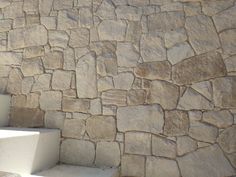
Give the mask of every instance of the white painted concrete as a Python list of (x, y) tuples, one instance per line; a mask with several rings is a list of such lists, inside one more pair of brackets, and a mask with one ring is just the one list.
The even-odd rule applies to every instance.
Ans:
[(53, 168), (39, 173), (35, 175), (25, 176), (22, 177), (119, 177), (119, 170), (116, 168), (112, 168), (104, 169), (98, 168), (82, 167), (78, 166), (62, 165), (58, 165)]
[(11, 97), (8, 95), (4, 95), (0, 94), (0, 127), (7, 126), (8, 126), (9, 122), (9, 117), (10, 105)]
[(27, 175), (43, 170), (48, 169), (56, 165), (59, 159), (60, 130), (44, 129), (38, 129), (16, 128), (11, 128), (0, 128), (0, 171), (16, 173), (23, 175)]

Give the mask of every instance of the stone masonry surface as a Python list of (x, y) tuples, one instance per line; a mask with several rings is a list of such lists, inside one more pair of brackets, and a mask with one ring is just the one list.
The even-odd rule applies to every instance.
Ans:
[(12, 95), (12, 108), (10, 125), (20, 127), (37, 127), (58, 128), (62, 130), (62, 138), (60, 158), (60, 162), (75, 165), (121, 167), (121, 176), (144, 177), (232, 177), (236, 175), (236, 43), (236, 0), (0, 0), (0, 93)]

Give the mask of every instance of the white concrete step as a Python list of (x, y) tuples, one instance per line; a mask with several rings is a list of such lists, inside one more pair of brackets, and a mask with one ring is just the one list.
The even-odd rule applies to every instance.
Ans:
[(119, 171), (117, 168), (113, 168), (103, 169), (99, 168), (83, 167), (79, 166), (61, 165), (60, 165), (55, 166), (55, 167), (45, 171), (39, 173), (34, 175), (26, 176), (21, 176), (24, 177), (119, 177)]
[(0, 94), (0, 127), (8, 126), (9, 122), (9, 114), (10, 108), (11, 102), (10, 104), (11, 98), (9, 95), (4, 95)]
[(60, 131), (51, 129), (39, 129), (17, 128), (13, 128), (8, 127), (4, 128), (0, 128), (0, 171), (22, 174), (20, 175), (26, 175), (34, 173), (43, 170), (48, 169), (56, 165), (59, 160)]

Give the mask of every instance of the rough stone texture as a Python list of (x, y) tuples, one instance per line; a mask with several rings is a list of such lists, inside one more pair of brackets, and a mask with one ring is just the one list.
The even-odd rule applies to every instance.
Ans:
[(47, 111), (45, 114), (45, 118), (44, 123), (45, 121), (45, 127), (48, 128), (56, 128), (62, 130), (64, 125), (65, 115), (65, 113), (56, 111)]
[(236, 30), (234, 29), (229, 29), (231, 30), (227, 30), (221, 33), (220, 33), (219, 37), (220, 36), (221, 41), (223, 50), (225, 54), (231, 55), (236, 54)]
[(66, 97), (64, 97), (62, 101), (62, 110), (66, 112), (80, 112), (87, 113), (89, 109), (90, 104), (89, 100), (83, 99), (78, 99)]
[(125, 106), (126, 104), (126, 92), (121, 90), (108, 90), (110, 91), (103, 92), (101, 98), (102, 96), (102, 103), (105, 105), (110, 105)]
[(46, 53), (44, 58), (43, 59), (43, 63), (45, 68), (48, 69), (58, 69), (62, 68), (63, 62), (63, 54), (64, 53), (60, 52), (54, 51), (56, 52), (52, 52)]
[[(86, 130), (90, 138), (97, 141), (102, 140), (107, 141), (111, 141), (115, 139), (116, 131), (116, 125), (115, 120), (113, 117), (109, 116), (95, 116), (88, 119), (86, 125)], [(99, 128), (99, 129), (97, 128), (98, 126)]]
[(88, 141), (71, 139), (67, 139), (63, 141), (62, 142), (60, 156), (60, 158), (61, 162), (76, 165), (92, 165), (95, 157), (95, 148), (94, 144)]
[(225, 66), (221, 57), (219, 53), (211, 52), (209, 53), (203, 54), (198, 56), (192, 57), (177, 64), (173, 67), (173, 70), (172, 77), (175, 82), (179, 84), (188, 84), (205, 80), (212, 78), (223, 76), (225, 75), (226, 71)]
[(20, 53), (6, 52), (0, 52), (0, 56), (1, 60), (0, 61), (0, 65), (20, 65), (22, 60), (22, 55)]
[(83, 136), (85, 132), (85, 122), (84, 120), (74, 119), (65, 119), (64, 126), (62, 132), (62, 136), (65, 137), (70, 138), (81, 139)]
[(119, 144), (115, 142), (100, 142), (98, 144), (97, 142), (96, 152), (96, 156), (95, 163), (97, 166), (104, 167), (102, 166), (111, 167), (115, 167), (119, 165), (120, 163), (120, 151)]
[(187, 136), (180, 136), (182, 137), (178, 137), (177, 140), (176, 145), (177, 143), (177, 153), (180, 157), (181, 156), (185, 154), (196, 150), (198, 146), (197, 147), (197, 142), (193, 140), (193, 139)]
[(131, 87), (133, 83), (134, 79), (134, 75), (132, 73), (128, 73), (129, 72), (125, 73), (120, 73), (117, 75), (113, 77), (114, 85), (116, 89), (127, 90), (129, 90)]
[(71, 72), (64, 71), (58, 70), (56, 71), (54, 71), (52, 78), (52, 88), (55, 90), (65, 90), (70, 88), (71, 81), (72, 75), (71, 77)]
[(220, 47), (219, 39), (218, 37), (212, 21), (209, 17), (201, 15), (197, 16), (189, 17), (186, 19), (186, 23), (185, 25), (189, 36), (189, 40), (190, 42), (197, 54), (201, 54), (212, 50), (217, 48)]
[(187, 112), (176, 110), (178, 111), (166, 111), (165, 114), (165, 119), (164, 134), (165, 134), (169, 136), (178, 136), (187, 134), (189, 126), (189, 120)]
[[(150, 90), (147, 97), (147, 102), (150, 103), (158, 103), (165, 109), (172, 109), (176, 108), (179, 95), (179, 90), (178, 86), (175, 85), (165, 81), (159, 81), (155, 80), (157, 81), (152, 81), (150, 85)], [(158, 89), (158, 93), (157, 91)]]
[(178, 167), (176, 161), (172, 160), (164, 159), (165, 158), (148, 157), (146, 163), (146, 177), (180, 177), (180, 175)]
[[(60, 110), (61, 108), (62, 95), (61, 92), (57, 91), (45, 91), (47, 92), (42, 92), (40, 98), (40, 108), (44, 110)], [(50, 99), (50, 100), (48, 99), (49, 97)]]
[(72, 30), (71, 33), (71, 37), (69, 41), (69, 44), (70, 46), (75, 48), (76, 47), (84, 47), (88, 45), (89, 43), (89, 31), (85, 28), (79, 28), (81, 29)]
[(125, 153), (133, 154), (150, 155), (151, 155), (151, 134), (143, 133), (127, 132), (129, 133), (125, 133)]
[[(118, 130), (122, 132), (129, 131), (143, 131), (150, 132), (156, 134), (161, 133), (164, 124), (163, 111), (161, 107), (157, 105), (153, 105), (151, 106), (134, 106), (122, 107), (118, 108), (117, 113), (117, 124)], [(145, 121), (142, 120), (145, 119)]]
[(209, 100), (212, 100), (212, 84), (208, 81), (202, 81), (204, 82), (199, 82), (192, 85), (191, 87), (198, 92), (204, 96)]
[(217, 142), (218, 140), (219, 144), (224, 151), (228, 153), (236, 152), (236, 141), (234, 137), (235, 137), (236, 130), (236, 126), (235, 125), (233, 126), (228, 128), (223, 131), (219, 136)]
[[(200, 149), (195, 152), (186, 155), (177, 159), (181, 172), (182, 176), (185, 177), (205, 177), (206, 175), (210, 177), (214, 177), (231, 176), (235, 174), (234, 169), (233, 169), (228, 161), (223, 154), (218, 145), (214, 145), (204, 148)], [(198, 170), (193, 170), (193, 169), (197, 169)]]

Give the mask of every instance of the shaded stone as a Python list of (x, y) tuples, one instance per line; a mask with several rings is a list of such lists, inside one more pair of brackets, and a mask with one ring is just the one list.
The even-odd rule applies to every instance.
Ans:
[(31, 108), (13, 107), (11, 110), (10, 120), (9, 125), (15, 127), (33, 127), (31, 128), (39, 127), (43, 127), (44, 125), (44, 112), (39, 109), (35, 108)]
[(44, 50), (43, 46), (32, 46), (34, 47), (29, 47), (24, 49), (23, 53), (23, 57), (26, 58), (32, 58), (39, 57), (44, 55)]
[(64, 31), (49, 31), (49, 44), (53, 47), (55, 47), (66, 48), (68, 43), (69, 38), (68, 34)]
[(124, 19), (132, 21), (140, 21), (142, 13), (142, 10), (139, 8), (131, 6), (119, 6), (116, 8), (116, 12), (115, 10), (118, 19)]
[(224, 151), (228, 153), (231, 153), (236, 152), (236, 141), (235, 137), (236, 131), (236, 125), (233, 125), (233, 126), (226, 129), (220, 134), (217, 140), (219, 144)]
[(161, 61), (166, 60), (166, 50), (164, 46), (164, 42), (160, 37), (152, 35), (142, 35), (140, 43), (140, 49), (141, 55), (145, 63), (146, 62), (157, 61)]
[[(108, 141), (112, 141), (115, 139), (116, 131), (116, 123), (114, 118), (110, 116), (92, 116), (90, 119), (89, 117), (86, 123), (86, 130), (89, 136), (92, 140), (100, 141), (101, 140)], [(98, 127), (100, 128), (97, 128)]]
[(40, 98), (40, 108), (43, 110), (61, 110), (61, 104), (62, 96), (61, 92), (57, 91), (45, 91), (47, 92), (42, 92)]
[(39, 58), (35, 58), (33, 59), (29, 59), (23, 60), (21, 67), (21, 70), (24, 76), (33, 76), (35, 75), (42, 74), (44, 71), (42, 60)]
[(20, 65), (22, 60), (22, 54), (13, 52), (0, 52), (0, 56), (1, 60), (0, 61), (0, 65)]
[(76, 80), (77, 86), (76, 84), (77, 90), (77, 94), (79, 98), (93, 98), (97, 97), (97, 89), (96, 70), (96, 64), (94, 55), (91, 53), (88, 54), (84, 56), (85, 57), (80, 58), (76, 66)]
[(170, 158), (175, 158), (176, 156), (176, 143), (174, 141), (166, 139), (167, 138), (163, 138), (158, 136), (152, 136), (152, 155), (157, 156), (165, 157)]
[(63, 128), (62, 132), (62, 136), (68, 138), (82, 139), (84, 135), (85, 131), (85, 122), (84, 120), (76, 119), (65, 119)]
[(65, 139), (67, 140), (62, 141), (61, 148), (60, 157), (60, 161), (67, 164), (78, 165), (90, 166), (93, 164), (95, 157), (95, 146), (92, 142), (81, 140), (69, 139)]
[(49, 74), (41, 74), (43, 75), (39, 75), (35, 80), (33, 84), (32, 91), (32, 92), (41, 91), (49, 90), (50, 89), (51, 75)]
[(117, 60), (118, 66), (123, 67), (133, 67), (137, 66), (139, 58), (140, 57), (138, 52), (137, 51), (131, 43), (127, 43), (127, 42), (125, 43), (118, 43), (117, 46), (117, 50), (116, 52), (117, 56)]
[(72, 48), (69, 48), (65, 49), (63, 53), (64, 55), (63, 69), (66, 70), (72, 70), (74, 71), (76, 69), (75, 58), (74, 50)]
[(116, 58), (114, 58), (110, 56), (100, 56), (96, 59), (97, 61), (97, 73), (102, 76), (112, 76), (117, 75), (118, 70), (117, 66), (117, 62)]
[(126, 41), (130, 41), (134, 43), (139, 43), (140, 38), (142, 34), (142, 31), (141, 22), (137, 21), (129, 21), (128, 24), (126, 34)]
[(62, 107), (63, 111), (70, 112), (80, 112), (87, 113), (89, 109), (90, 104), (89, 101), (90, 100), (84, 99), (77, 99), (66, 97), (64, 97), (62, 101)]
[(181, 156), (187, 153), (194, 151), (198, 148), (197, 142), (191, 138), (187, 136), (179, 136), (181, 137), (177, 137), (177, 153), (180, 157)]
[(180, 12), (161, 12), (163, 13), (153, 14), (149, 16), (148, 17), (148, 25), (149, 31), (167, 31), (179, 28), (184, 26), (184, 13)]
[[(202, 4), (202, 9), (203, 13), (209, 16), (212, 16), (219, 13), (219, 11), (221, 15), (218, 16), (222, 17), (222, 12), (220, 11), (223, 11), (223, 15), (224, 14), (228, 13), (223, 10), (230, 8), (228, 7), (233, 6), (233, 0), (228, 0), (226, 1), (203, 1)], [(228, 12), (229, 14), (229, 11)]]
[(19, 69), (15, 68), (11, 70), (9, 75), (7, 87), (7, 91), (8, 93), (19, 94), (21, 93), (22, 89), (21, 87), (23, 78), (22, 74)]
[(199, 15), (197, 16), (187, 17), (185, 26), (189, 37), (189, 40), (192, 46), (198, 55), (212, 50), (217, 48), (220, 47), (220, 44), (218, 36), (214, 27), (214, 25), (212, 21), (209, 17), (203, 15)]
[(144, 133), (138, 132), (128, 132), (126, 133), (125, 134), (125, 153), (136, 154), (147, 155), (151, 155), (151, 134)]
[(176, 83), (181, 84), (190, 84), (194, 82), (197, 82), (217, 77), (224, 76), (226, 73), (225, 65), (224, 64), (220, 54), (218, 53), (212, 52), (210, 53), (204, 54), (197, 56), (192, 57), (181, 62), (173, 66), (172, 78)]
[(33, 46), (37, 46), (44, 45), (46, 44), (48, 39), (47, 35), (47, 31), (45, 27), (41, 25), (35, 25), (25, 28), (14, 29), (8, 32), (8, 47), (10, 50), (15, 49), (23, 48)]
[(133, 131), (141, 131), (150, 132), (156, 134), (161, 133), (164, 125), (164, 114), (162, 108), (158, 105), (150, 105), (146, 106), (137, 106), (119, 107), (117, 111), (117, 125), (118, 129), (120, 132)]
[(95, 164), (96, 166), (105, 167), (103, 166), (110, 167), (114, 167), (119, 166), (120, 162), (120, 151), (119, 144), (116, 142), (98, 142), (96, 148), (96, 155)]
[(100, 17), (100, 18), (104, 20), (105, 19), (115, 19), (115, 8), (110, 0), (104, 0), (99, 7), (96, 12), (96, 15)]
[(58, 129), (62, 130), (64, 125), (65, 113), (56, 111), (46, 111), (44, 120), (45, 124), (46, 129), (47, 128), (51, 128)]
[(98, 84), (97, 82), (98, 86), (98, 92), (100, 92), (112, 89), (114, 88), (113, 80), (112, 77), (103, 77), (97, 80)]
[(206, 110), (213, 109), (213, 104), (208, 100), (197, 92), (190, 88), (187, 88), (187, 89), (184, 93), (182, 97), (181, 96), (177, 107), (178, 108), (184, 110), (192, 110), (196, 109), (201, 110)]
[(93, 25), (93, 15), (91, 9), (91, 7), (87, 8), (80, 8), (79, 11), (79, 22), (80, 26), (88, 28), (91, 28)]
[(55, 11), (56, 10), (71, 9), (73, 6), (73, 0), (65, 0), (67, 1), (61, 0), (54, 0), (53, 6)]
[(232, 125), (233, 123), (233, 117), (231, 113), (227, 110), (222, 110), (220, 111), (212, 111), (204, 112), (203, 115), (203, 121), (215, 126), (219, 128), (226, 128)]
[(180, 177), (180, 173), (176, 161), (172, 160), (170, 160), (162, 158), (158, 158), (150, 156), (148, 156), (146, 162), (146, 177)]
[(85, 28), (76, 28), (78, 29), (71, 30), (70, 38), (69, 43), (70, 46), (75, 48), (76, 47), (84, 47), (88, 45), (89, 43), (89, 31)]
[[(182, 157), (177, 158), (181, 173), (183, 177), (206, 177), (206, 173), (208, 177), (215, 177), (230, 176), (235, 174), (235, 172), (226, 158), (220, 149), (218, 145), (214, 145), (204, 148), (202, 148), (192, 153), (186, 155)], [(193, 170), (193, 169), (197, 169), (198, 170)]]
[(102, 110), (101, 99), (99, 98), (95, 98), (97, 99), (90, 100), (90, 108), (89, 113), (91, 113), (93, 115), (98, 115), (102, 114)]
[(236, 77), (227, 77), (223, 78), (218, 78), (213, 81), (213, 97), (215, 105), (219, 107), (230, 108), (236, 107), (236, 91), (235, 93), (236, 85)]
[(52, 82), (51, 84), (53, 89), (56, 90), (65, 90), (70, 88), (71, 80), (72, 76), (71, 72), (61, 70), (57, 70), (53, 72)]
[[(150, 89), (147, 98), (147, 102), (150, 103), (158, 103), (165, 109), (172, 109), (176, 108), (179, 95), (179, 87), (171, 83), (164, 81), (159, 81), (155, 80), (157, 81), (152, 81), (150, 84)], [(158, 89), (158, 93), (157, 91)]]
[(182, 111), (178, 110), (174, 110), (176, 111), (166, 111), (165, 114), (165, 119), (164, 134), (168, 135), (169, 136), (177, 136), (186, 135), (188, 133), (189, 125), (189, 120), (187, 112)]
[(190, 1), (184, 4), (184, 9), (186, 17), (187, 16), (193, 16), (202, 14), (202, 10), (200, 2), (191, 2), (191, 0)]
[(72, 29), (78, 27), (78, 11), (76, 10), (63, 10), (58, 12), (58, 21), (57, 26), (59, 30), (63, 30)]
[(58, 51), (54, 51), (56, 52), (52, 52), (46, 53), (44, 57), (43, 58), (43, 63), (45, 68), (48, 69), (58, 69), (62, 68), (63, 62), (63, 53)]
[(116, 89), (128, 90), (130, 89), (132, 85), (134, 80), (134, 76), (133, 74), (128, 72), (123, 72), (125, 73), (120, 73), (117, 75), (113, 77), (114, 85)]
[(167, 55), (168, 59), (171, 63), (173, 65), (179, 62), (180, 62), (185, 59), (194, 56), (194, 52), (190, 45), (186, 42), (182, 43), (177, 44), (171, 48), (167, 50)]
[(105, 20), (101, 22), (98, 27), (98, 31), (100, 40), (109, 40), (124, 41), (125, 37), (125, 34), (127, 26), (125, 22), (121, 20), (113, 21), (115, 20)]
[(39, 0), (39, 12), (41, 16), (48, 16), (49, 15), (52, 8), (53, 2), (53, 0)]
[(102, 99), (102, 104), (105, 105), (110, 105), (125, 106), (126, 104), (126, 91), (120, 90), (109, 90), (104, 92), (103, 92), (101, 97)]
[(137, 90), (133, 89), (129, 91), (128, 91), (127, 95), (127, 99), (128, 105), (140, 105), (144, 104), (144, 103), (146, 99), (146, 94), (145, 90)]
[[(234, 4), (234, 6), (223, 11), (213, 16), (213, 18), (216, 28), (218, 32), (222, 31), (226, 29), (235, 28), (236, 26), (235, 17), (236, 19), (236, 7)], [(217, 8), (223, 8), (225, 4), (226, 6), (229, 2), (230, 4), (230, 1), (227, 3), (226, 1), (222, 1), (221, 4), (221, 6), (217, 6)], [(231, 2), (232, 3), (232, 0)]]
[(224, 31), (223, 32), (219, 34), (222, 45), (223, 50), (225, 54), (231, 55), (236, 54), (236, 31), (235, 29), (232, 29)]
[(170, 80), (171, 74), (171, 64), (167, 61), (162, 61), (160, 62), (152, 62), (142, 63), (137, 66), (134, 70), (134, 71), (137, 76), (151, 80), (157, 80), (155, 79), (166, 80)]
[(179, 43), (181, 43), (187, 40), (187, 37), (186, 32), (183, 28), (179, 28), (181, 29), (177, 29), (172, 31), (166, 31), (164, 36), (165, 42), (165, 46), (168, 48), (170, 48)]
[(200, 141), (213, 143), (215, 142), (218, 135), (218, 129), (216, 127), (202, 123), (197, 121), (194, 121), (190, 123), (189, 134), (191, 137), (195, 139)]
[(213, 89), (211, 83), (208, 81), (202, 81), (204, 82), (199, 82), (192, 85), (191, 87), (198, 92), (204, 96), (209, 100), (212, 100), (212, 96), (213, 92), (212, 94)]
[(145, 158), (143, 156), (129, 155), (123, 155), (121, 161), (121, 175), (124, 176), (135, 176), (144, 177), (145, 170)]
[(233, 56), (232, 56), (228, 58), (225, 60), (224, 61), (226, 66), (227, 72), (236, 72), (236, 55), (235, 55)]

